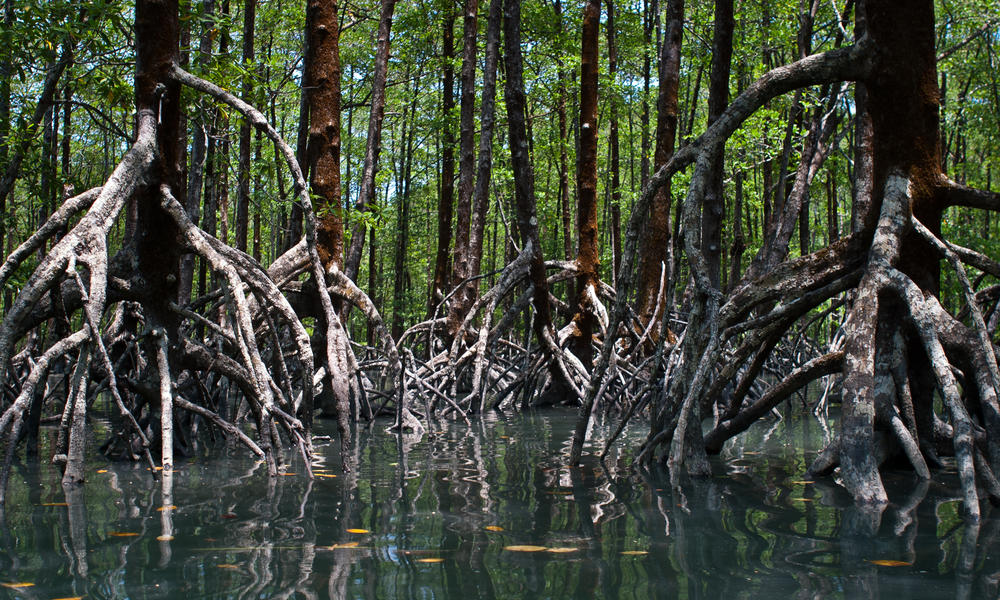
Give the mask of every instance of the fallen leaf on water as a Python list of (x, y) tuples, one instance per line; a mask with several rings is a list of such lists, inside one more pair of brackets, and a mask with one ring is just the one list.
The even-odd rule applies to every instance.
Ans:
[(647, 555), (648, 553), (647, 551), (635, 550), (629, 551), (622, 551), (621, 554), (625, 556), (638, 556)]
[(808, 502), (813, 502), (814, 500), (815, 499), (802, 497), (800, 498), (793, 498), (791, 499), (795, 501)]
[(209, 542), (215, 542), (218, 540), (215, 538), (204, 538), (204, 541)]
[(320, 473), (313, 474), (317, 477), (326, 478), (335, 478), (338, 476), (334, 474)]
[(324, 548), (330, 550), (350, 548), (359, 548), (359, 542), (347, 542), (345, 543), (341, 543), (323, 547)]
[(222, 569), (229, 569), (233, 570), (239, 568), (239, 566), (234, 564), (220, 564), (216, 567)]
[(99, 469), (101, 470), (97, 470), (96, 473), (101, 474), (107, 473), (109, 471), (106, 469)]
[(504, 528), (500, 526), (493, 525), (489, 525), (484, 528), (488, 531), (495, 532), (500, 532), (504, 531)]
[(370, 533), (370, 531), (366, 529), (356, 528), (349, 528), (345, 530), (349, 533), (356, 534), (365, 534)]
[(572, 494), (572, 491), (568, 490), (551, 490), (547, 492), (547, 493), (551, 495), (568, 495)]
[(518, 552), (539, 552), (547, 550), (547, 548), (543, 546), (531, 545), (513, 545), (502, 548), (507, 551)]
[(499, 436), (500, 439), (510, 439), (509, 436), (503, 435)]
[(293, 472), (285, 472), (283, 473), (279, 473), (279, 475), (284, 476), (293, 476), (297, 474)]
[(798, 481), (792, 481), (789, 483), (796, 484), (811, 484), (815, 483), (815, 481), (809, 480), (802, 480)]
[(134, 532), (127, 532), (113, 531), (108, 533), (109, 536), (114, 537), (136, 537), (141, 534)]
[(81, 596), (76, 596), (74, 597), (67, 597), (52, 599), (55, 600), (81, 600), (84, 598)]
[(28, 582), (18, 582), (16, 583), (0, 583), (4, 587), (11, 589), (20, 589), (30, 587), (32, 587), (36, 584)]
[(444, 562), (444, 559), (439, 557), (429, 557), (427, 558), (422, 558), (416, 559), (416, 562), (423, 563), (439, 563)]
[(53, 502), (49, 503), (42, 503), (41, 506), (48, 507), (59, 507), (68, 506), (68, 503), (64, 502)]
[(161, 512), (163, 511), (176, 509), (178, 507), (175, 505), (170, 505), (166, 506), (162, 506), (156, 509)]
[(170, 541), (174, 539), (174, 535), (161, 535), (156, 538), (159, 541)]
[(233, 519), (237, 518), (237, 515), (233, 513), (225, 513), (219, 516), (224, 519)]
[(880, 559), (876, 560), (870, 560), (866, 562), (880, 566), (893, 567), (910, 566), (914, 563), (911, 562), (895, 560)]
[(549, 548), (546, 551), (550, 553), (560, 554), (576, 552), (580, 549), (573, 547), (555, 547)]

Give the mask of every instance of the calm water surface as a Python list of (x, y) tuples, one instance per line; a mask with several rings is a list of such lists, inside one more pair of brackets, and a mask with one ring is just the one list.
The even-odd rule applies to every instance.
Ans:
[[(549, 411), (517, 415), (490, 415), (470, 428), (463, 423), (440, 425), (419, 440), (400, 440), (383, 432), (385, 422), (358, 436), (356, 473), (344, 474), (335, 443), (317, 441), (316, 479), (307, 479), (300, 459), (289, 454), (286, 474), (274, 480), (240, 449), (202, 448), (198, 458), (180, 462), (167, 490), (142, 466), (93, 460), (85, 487), (66, 496), (53, 466), (17, 466), (12, 482), (5, 522), (0, 537), (0, 597), (19, 598), (793, 598), (996, 598), (1000, 579), (999, 512), (976, 529), (962, 524), (952, 472), (923, 485), (905, 473), (886, 477), (892, 503), (882, 515), (857, 512), (840, 489), (827, 482), (802, 482), (805, 465), (823, 441), (823, 430), (815, 419), (759, 425), (713, 461), (716, 477), (687, 483), (682, 494), (671, 493), (665, 473), (629, 471), (631, 450), (621, 449), (603, 465), (590, 456), (582, 468), (564, 467), (575, 412)], [(619, 447), (631, 448), (644, 434), (634, 428)], [(332, 424), (321, 423), (317, 434), (333, 432)], [(603, 439), (608, 429), (597, 426), (593, 437)]]

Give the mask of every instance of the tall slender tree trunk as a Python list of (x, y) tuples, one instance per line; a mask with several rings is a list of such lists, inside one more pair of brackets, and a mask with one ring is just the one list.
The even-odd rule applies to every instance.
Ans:
[[(193, 123), (193, 137), (190, 154), (190, 166), (188, 170), (188, 179), (186, 187), (185, 206), (188, 216), (195, 225), (201, 224), (200, 212), (205, 175), (209, 125), (206, 118), (208, 113), (203, 113)], [(189, 253), (182, 257), (179, 286), (178, 287), (179, 300), (183, 305), (190, 299), (193, 285), (195, 261), (194, 255)], [(196, 63), (202, 71), (207, 70), (212, 48), (211, 27), (207, 21), (202, 24), (199, 36), (199, 48)], [(205, 15), (213, 16), (215, 9), (215, 0), (204, 0), (202, 9)], [(214, 235), (214, 216), (212, 234)]]
[[(241, 123), (239, 138), (238, 183), (238, 194), (234, 222), (235, 241), (237, 249), (246, 252), (248, 248), (248, 236), (250, 193), (251, 153), (251, 126), (248, 120), (244, 118)], [(255, 41), (255, 28), (256, 0), (245, 0), (242, 47), (242, 62), (244, 71), (242, 96), (246, 102), (253, 103), (254, 87), (252, 71), (255, 59), (254, 45)]]
[[(381, 6), (372, 87), (372, 96), (363, 172), (360, 184), (360, 194), (355, 208), (360, 211), (368, 211), (375, 198), (375, 180), (377, 172), (385, 107), (385, 90), (390, 50), (390, 33), (395, 0), (381, 0)], [(366, 230), (363, 220), (354, 226), (345, 260), (345, 274), (352, 280), (356, 279), (359, 270)]]
[(391, 327), (391, 335), (398, 340), (404, 331), (406, 308), (407, 310), (406, 294), (409, 282), (406, 259), (409, 250), (410, 202), (411, 178), (416, 120), (416, 114), (419, 82), (421, 74), (419, 69), (408, 97), (413, 98), (408, 106), (404, 107), (402, 122), (402, 133), (399, 145), (400, 165), (400, 173), (397, 183), (397, 190), (402, 190), (398, 200), (397, 215), (398, 228), (394, 260), (393, 317)]
[[(711, 126), (722, 114), (728, 105), (730, 70), (732, 52), (734, 23), (733, 0), (715, 0), (715, 20), (712, 50), (712, 65), (710, 73), (707, 126)], [(717, 290), (720, 286), (722, 244), (721, 239), (722, 223), (725, 212), (725, 202), (723, 185), (724, 177), (724, 149), (721, 144), (712, 159), (714, 165), (712, 173), (707, 183), (702, 215), (702, 225), (701, 249), (707, 263), (709, 279)]]
[[(568, 147), (567, 104), (569, 100), (569, 92), (567, 86), (568, 76), (561, 59), (557, 54), (556, 60), (558, 72), (558, 85), (557, 116), (559, 132), (559, 192), (560, 214), (563, 232), (564, 258), (568, 261), (573, 259), (574, 253), (572, 218), (572, 208), (570, 204), (570, 197), (568, 153)], [(557, 29), (562, 30), (563, 26), (561, 0), (554, 0), (554, 6)]]
[[(609, 145), (610, 149), (611, 205), (611, 234), (613, 257), (613, 280), (616, 280), (622, 254), (620, 223), (621, 219), (620, 160), (618, 113), (618, 95), (614, 91), (610, 94), (609, 109)], [(616, 90), (617, 82), (617, 52), (615, 24), (615, 7), (614, 0), (607, 0), (607, 45), (609, 77), (612, 83), (612, 90)]]
[(442, 150), (440, 182), (440, 192), (437, 215), (437, 248), (433, 278), (428, 303), (428, 317), (432, 317), (448, 292), (453, 209), (455, 169), (454, 140), (452, 113), (454, 109), (454, 68), (452, 62), (454, 58), (454, 0), (444, 0), (442, 43), (443, 47), (442, 102)]

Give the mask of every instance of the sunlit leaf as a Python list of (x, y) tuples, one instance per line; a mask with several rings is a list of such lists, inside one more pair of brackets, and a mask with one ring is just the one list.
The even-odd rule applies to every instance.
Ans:
[(439, 563), (444, 562), (444, 559), (439, 557), (430, 557), (426, 558), (419, 558), (414, 562), (425, 563)]
[(11, 589), (19, 589), (32, 587), (36, 584), (27, 582), (15, 582), (17, 583), (11, 582), (13, 583), (0, 583), (0, 587), (1, 586)]
[(795, 501), (808, 502), (812, 502), (815, 500), (811, 498), (798, 497), (800, 498), (793, 498), (791, 499)]
[(334, 474), (320, 473), (313, 474), (317, 477), (324, 478), (335, 478), (338, 476)]
[(356, 528), (349, 528), (345, 530), (349, 533), (356, 534), (365, 534), (370, 533), (370, 531), (366, 529)]
[(239, 566), (234, 564), (219, 564), (216, 568), (234, 570), (239, 568)]
[(802, 480), (798, 481), (792, 481), (789, 483), (796, 484), (811, 484), (815, 483), (815, 481), (807, 480)]
[(56, 598), (52, 600), (82, 600), (84, 596), (76, 596), (74, 597), (70, 597)]
[(134, 532), (127, 532), (113, 531), (108, 533), (109, 536), (114, 537), (136, 537), (141, 534)]
[(170, 535), (161, 535), (156, 538), (159, 541), (170, 541), (174, 539), (174, 536)]
[(41, 506), (50, 507), (59, 507), (68, 506), (68, 503), (64, 502), (54, 502), (50, 503), (42, 503)]
[(625, 556), (638, 556), (647, 555), (648, 553), (647, 551), (635, 550), (629, 551), (622, 551), (621, 554)]
[(495, 532), (500, 532), (504, 531), (504, 528), (500, 526), (493, 525), (489, 525), (484, 528), (488, 531)]
[(157, 507), (157, 511), (161, 511), (159, 512), (170, 510), (177, 509), (177, 505), (171, 505), (167, 506), (162, 506), (158, 508)]
[(106, 469), (99, 469), (101, 470), (97, 470), (96, 473), (101, 474), (107, 473), (109, 471)]
[(557, 554), (561, 554), (577, 552), (580, 548), (570, 547), (553, 547), (546, 550), (547, 552)]
[(905, 561), (882, 559), (876, 560), (870, 560), (866, 562), (880, 566), (893, 567), (910, 566), (914, 563)]
[(283, 473), (279, 473), (279, 475), (286, 476), (293, 476), (297, 474), (293, 472), (285, 472)]
[(543, 546), (531, 545), (511, 545), (503, 548), (504, 550), (514, 552), (541, 552), (547, 550), (547, 548)]

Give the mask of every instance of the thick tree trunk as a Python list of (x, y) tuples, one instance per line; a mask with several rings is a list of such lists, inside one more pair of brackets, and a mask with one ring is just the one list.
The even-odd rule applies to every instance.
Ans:
[[(661, 296), (669, 293), (661, 288), (664, 271), (670, 268), (667, 250), (671, 242), (671, 190), (669, 182), (658, 190), (651, 204), (649, 216), (640, 242), (636, 305), (643, 325), (660, 317), (657, 311)], [(684, 14), (684, 0), (668, 0), (666, 8), (666, 29), (659, 71), (659, 92), (657, 104), (658, 110), (655, 140), (654, 161), (654, 172), (666, 164), (673, 154), (677, 135), (681, 48)]]
[(569, 348), (588, 369), (593, 359), (592, 347), (595, 322), (595, 308), (593, 304), (597, 296), (599, 259), (597, 209), (598, 83), (600, 0), (590, 0), (584, 5), (581, 46), (580, 143), (578, 159), (578, 246), (576, 286), (576, 311), (573, 319), (575, 327)]
[(309, 117), (309, 128), (306, 163), (310, 179), (311, 195), (319, 217), (317, 232), (317, 250), (325, 268), (343, 265), (343, 228), (340, 163), (341, 149), (340, 112), (341, 94), (341, 75), (337, 2), (325, 0), (309, 0), (306, 15), (306, 40), (305, 75), (310, 85), (305, 91)]
[[(356, 204), (356, 211), (368, 211), (375, 198), (375, 180), (378, 169), (378, 160), (380, 151), (382, 127), (385, 109), (385, 90), (390, 50), (390, 33), (395, 0), (382, 0), (381, 5), (372, 86), (371, 106), (363, 170), (360, 186), (360, 195)], [(349, 246), (345, 260), (345, 273), (351, 280), (356, 280), (359, 270), (366, 231), (365, 222), (360, 222), (353, 227)]]

